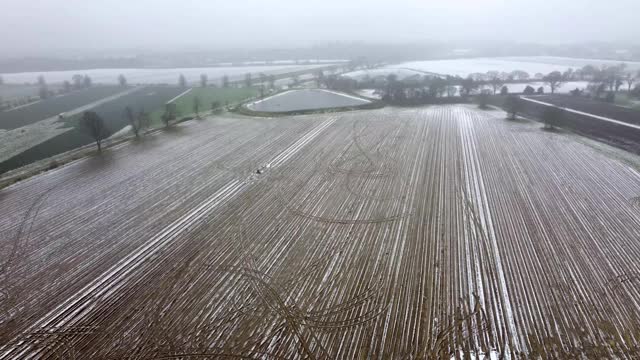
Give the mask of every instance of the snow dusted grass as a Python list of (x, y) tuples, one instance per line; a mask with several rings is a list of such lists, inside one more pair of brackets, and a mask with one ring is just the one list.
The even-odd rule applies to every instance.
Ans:
[(27, 150), (32, 147), (72, 129), (64, 127), (64, 123), (60, 122), (54, 117), (32, 124), (19, 128), (11, 130), (0, 130), (0, 163), (10, 158)]

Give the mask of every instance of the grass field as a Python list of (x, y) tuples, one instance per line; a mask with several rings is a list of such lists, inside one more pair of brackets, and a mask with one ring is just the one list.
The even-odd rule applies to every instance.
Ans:
[(615, 100), (615, 104), (622, 106), (629, 107), (638, 110), (640, 110), (640, 99), (636, 98), (630, 97), (628, 92), (624, 92), (622, 91), (617, 93), (616, 92)]
[[(223, 106), (227, 103), (231, 104), (243, 101), (259, 94), (258, 88), (232, 88), (196, 87), (186, 94), (177, 99), (175, 102), (179, 116), (185, 116), (194, 113), (194, 100), (197, 96), (200, 101), (200, 112), (210, 111), (213, 102), (218, 102), (219, 106)], [(164, 111), (164, 107), (158, 107), (151, 114), (152, 122), (152, 126), (161, 126), (161, 117)]]

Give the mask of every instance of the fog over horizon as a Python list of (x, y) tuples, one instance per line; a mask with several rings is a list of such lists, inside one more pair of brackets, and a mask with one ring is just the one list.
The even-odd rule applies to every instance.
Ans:
[(309, 1), (290, 0), (258, 1), (185, 0), (180, 2), (141, 0), (113, 0), (101, 2), (74, 0), (44, 0), (36, 2), (4, 1), (0, 20), (3, 25), (0, 40), (4, 45), (4, 56), (45, 55), (67, 51), (101, 51), (121, 49), (162, 51), (188, 49), (294, 47), (341, 41), (359, 41), (383, 43), (399, 43), (428, 41), (459, 42), (492, 41), (531, 42), (546, 44), (586, 42), (637, 43), (640, 31), (636, 18), (640, 12), (640, 2), (635, 0), (598, 1), (594, 0), (532, 1), (516, 0), (458, 0), (438, 1), (410, 0), (388, 1), (341, 1), (337, 0)]

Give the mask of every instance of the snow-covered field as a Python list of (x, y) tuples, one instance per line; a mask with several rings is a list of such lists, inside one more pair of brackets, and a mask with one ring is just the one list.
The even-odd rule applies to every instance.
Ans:
[[(515, 84), (506, 84), (507, 87), (510, 93), (522, 93), (528, 84), (537, 90), (541, 85), (544, 89), (545, 93), (551, 93), (551, 90), (549, 86), (542, 82), (529, 82), (531, 83)], [(556, 89), (556, 93), (568, 93), (573, 90), (577, 88), (583, 90), (588, 86), (588, 82), (584, 81), (573, 81), (564, 83), (563, 85)]]
[(94, 83), (107, 84), (117, 84), (120, 73), (124, 75), (130, 84), (174, 84), (178, 82), (179, 75), (183, 74), (188, 82), (194, 84), (199, 82), (201, 74), (206, 74), (211, 83), (217, 83), (225, 75), (229, 76), (230, 80), (242, 79), (246, 73), (250, 73), (256, 78), (259, 73), (276, 74), (306, 70), (327, 65), (314, 65), (286, 65), (227, 67), (193, 68), (131, 69), (100, 69), (67, 71), (33, 72), (3, 74), (4, 82), (8, 84), (16, 84), (35, 83), (40, 75), (44, 76), (48, 83), (60, 83), (71, 80), (74, 74), (89, 75)]
[(386, 76), (393, 73), (397, 75), (398, 79), (402, 79), (416, 75), (425, 75), (425, 72), (401, 68), (401, 67), (396, 65), (394, 66), (386, 66), (382, 68), (373, 69), (365, 70), (361, 70), (349, 72), (342, 75), (358, 80), (362, 80), (367, 76), (374, 78), (380, 76)]
[[(599, 66), (608, 65), (608, 66), (620, 64), (620, 61), (553, 57), (542, 56), (538, 57), (517, 57), (483, 58), (457, 59), (422, 61), (407, 62), (388, 66), (382, 69), (394, 69), (398, 68), (415, 70), (440, 74), (465, 77), (473, 73), (485, 73), (489, 71), (510, 72), (516, 70), (526, 71), (533, 77), (536, 73), (547, 74), (553, 71), (564, 71), (570, 68), (576, 69), (581, 68), (587, 65)], [(640, 62), (625, 62), (629, 70), (640, 70)]]

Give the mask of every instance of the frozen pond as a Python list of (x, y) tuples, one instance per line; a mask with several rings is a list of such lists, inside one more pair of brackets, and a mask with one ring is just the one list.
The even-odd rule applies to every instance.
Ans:
[(254, 102), (248, 105), (248, 108), (255, 111), (270, 112), (281, 112), (307, 110), (357, 106), (369, 103), (369, 101), (350, 95), (332, 91), (319, 89), (303, 89), (301, 90), (293, 90), (284, 92), (259, 101)]
[(165, 68), (143, 69), (102, 69), (82, 70), (14, 73), (2, 75), (5, 83), (10, 84), (36, 83), (38, 76), (43, 75), (48, 83), (60, 83), (72, 80), (73, 75), (78, 74), (90, 76), (94, 83), (107, 84), (118, 84), (118, 75), (123, 74), (126, 78), (129, 84), (177, 84), (180, 73), (184, 75), (189, 84), (199, 84), (201, 74), (207, 74), (210, 83), (220, 83), (222, 77), (227, 75), (231, 81), (243, 79), (246, 73), (251, 73), (254, 81), (258, 80), (259, 73), (270, 74), (279, 74), (312, 69), (328, 65), (314, 65), (282, 65), (227, 67), (193, 68)]

